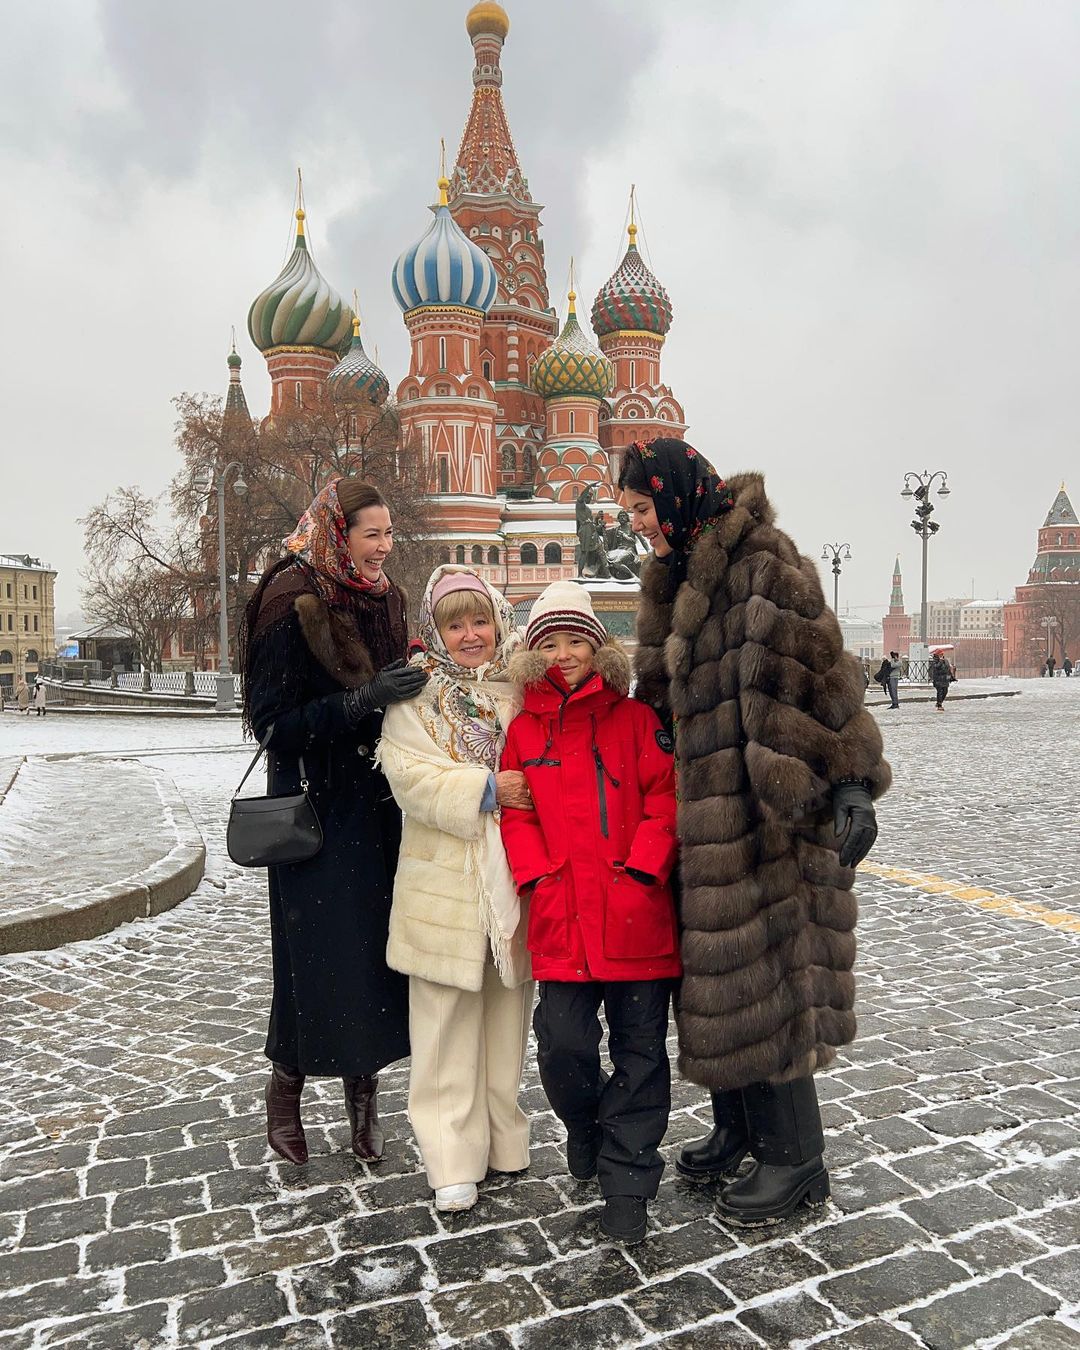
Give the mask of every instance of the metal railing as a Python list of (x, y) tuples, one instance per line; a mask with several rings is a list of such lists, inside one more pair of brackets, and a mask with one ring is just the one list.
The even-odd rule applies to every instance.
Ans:
[[(69, 670), (59, 663), (44, 663), (41, 674), (62, 684), (139, 693), (151, 693), (192, 698), (201, 702), (216, 698), (218, 674), (212, 671), (111, 672), (107, 675), (84, 667), (80, 670)], [(233, 673), (234, 696), (238, 702), (241, 697), (241, 676)]]

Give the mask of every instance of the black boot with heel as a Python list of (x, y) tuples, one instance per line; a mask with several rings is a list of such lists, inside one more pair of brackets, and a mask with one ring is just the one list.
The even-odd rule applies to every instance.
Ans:
[(813, 1077), (808, 1077), (782, 1084), (758, 1083), (743, 1089), (750, 1150), (755, 1161), (750, 1171), (724, 1188), (716, 1203), (717, 1215), (732, 1223), (748, 1225), (776, 1222), (790, 1217), (801, 1204), (822, 1205), (829, 1196), (829, 1178), (823, 1162), (824, 1139)]
[(377, 1098), (379, 1080), (377, 1076), (362, 1075), (343, 1079), (346, 1109), (351, 1129), (351, 1144), (354, 1154), (363, 1161), (375, 1162), (382, 1158), (385, 1146), (385, 1136), (379, 1120)]
[(286, 1161), (296, 1165), (303, 1165), (309, 1160), (305, 1135), (300, 1115), (300, 1101), (305, 1079), (304, 1075), (287, 1066), (271, 1063), (271, 1076), (265, 1091), (267, 1118), (267, 1139), (271, 1148)]
[(675, 1162), (676, 1169), (681, 1175), (696, 1179), (712, 1178), (734, 1173), (748, 1150), (749, 1140), (742, 1091), (736, 1090), (711, 1093), (714, 1128), (705, 1138), (684, 1147)]

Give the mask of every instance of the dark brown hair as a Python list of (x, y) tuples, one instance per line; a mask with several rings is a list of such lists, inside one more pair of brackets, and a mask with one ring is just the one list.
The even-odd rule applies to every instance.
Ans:
[(360, 512), (371, 507), (386, 506), (385, 500), (377, 488), (372, 484), (356, 477), (342, 477), (337, 484), (338, 498), (344, 515), (346, 531), (353, 527)]
[(639, 450), (635, 444), (625, 449), (617, 485), (620, 490), (626, 489), (651, 497), (653, 493), (649, 483), (649, 477)]

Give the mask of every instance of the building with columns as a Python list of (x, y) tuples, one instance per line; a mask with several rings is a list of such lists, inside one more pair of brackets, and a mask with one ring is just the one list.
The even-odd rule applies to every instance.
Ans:
[(0, 554), (0, 685), (9, 696), (22, 675), (32, 684), (42, 662), (53, 660), (56, 651), (54, 587), (56, 572), (36, 558), (28, 555)]
[[(391, 268), (391, 285), (411, 341), (408, 368), (395, 387), (402, 443), (422, 448), (428, 476), (437, 557), (469, 564), (516, 601), (529, 601), (552, 580), (575, 577), (575, 501), (585, 488), (613, 524), (619, 451), (633, 440), (685, 433), (685, 415), (661, 371), (662, 348), (674, 314), (669, 296), (640, 255), (633, 213), (625, 257), (597, 294), (591, 313), (595, 339), (582, 328), (571, 292), (564, 326), (551, 303), (541, 231), (541, 205), (534, 200), (513, 140), (502, 95), (501, 55), (511, 24), (505, 9), (494, 0), (481, 0), (466, 13), (466, 29), (473, 50), (472, 96), (455, 162), (440, 180), (430, 223)], [(248, 318), (248, 333), (266, 360), (272, 383), (270, 417), (342, 389), (365, 392), (375, 416), (388, 398), (391, 382), (363, 350), (353, 311), (318, 270), (305, 235), (305, 208), (301, 199), (293, 251), (278, 276), (254, 299)]]

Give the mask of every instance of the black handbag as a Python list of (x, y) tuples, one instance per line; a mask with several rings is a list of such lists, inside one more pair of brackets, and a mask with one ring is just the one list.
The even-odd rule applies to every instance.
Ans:
[(247, 867), (262, 867), (306, 861), (318, 853), (323, 843), (322, 827), (308, 792), (309, 785), (302, 755), (298, 758), (301, 790), (298, 794), (241, 798), (239, 793), (264, 752), (273, 733), (271, 724), (235, 792), (231, 804), (226, 838), (228, 855), (235, 864)]

